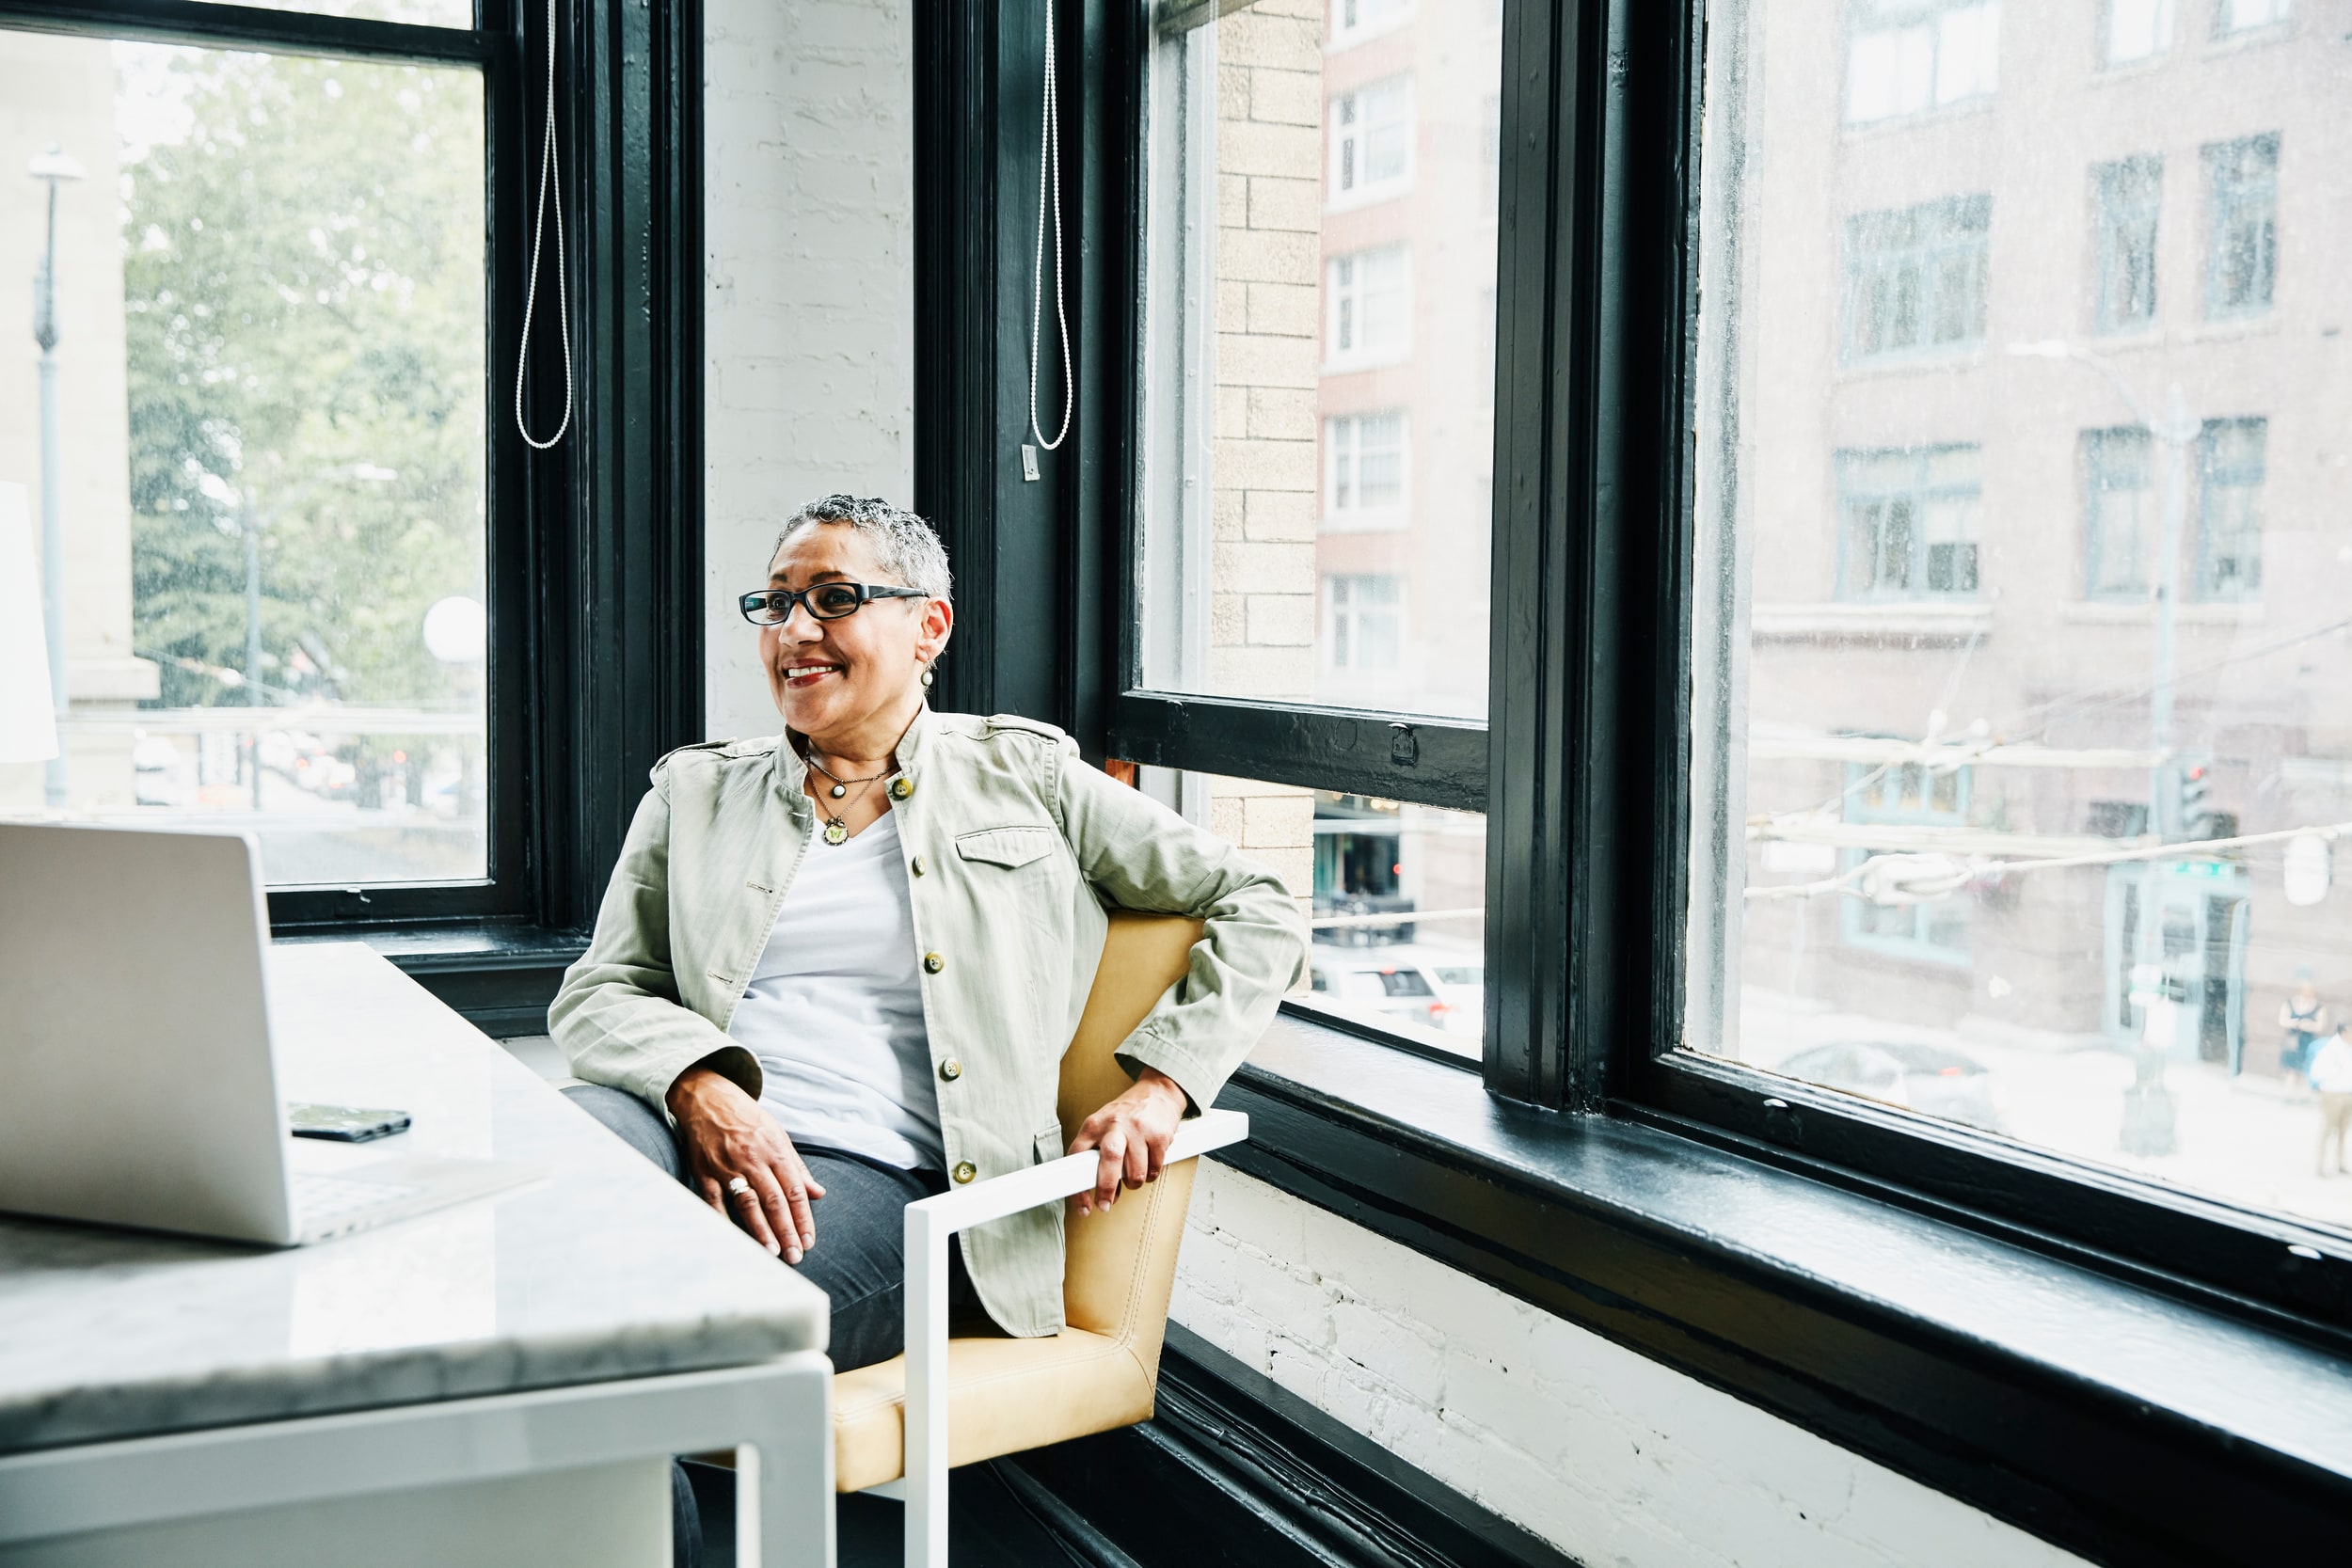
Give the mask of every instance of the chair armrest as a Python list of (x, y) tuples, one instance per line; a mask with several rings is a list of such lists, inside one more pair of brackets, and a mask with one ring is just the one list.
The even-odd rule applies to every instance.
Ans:
[[(947, 1384), (947, 1239), (957, 1232), (1088, 1191), (1094, 1185), (1101, 1162), (1092, 1151), (1072, 1155), (912, 1203), (905, 1208), (904, 1470), (907, 1568), (946, 1568)], [(1212, 1109), (1183, 1123), (1163, 1160), (1169, 1166), (1248, 1138), (1248, 1119), (1242, 1112)]]
[[(1089, 1151), (1065, 1157), (911, 1203), (907, 1209), (907, 1257), (911, 1266), (920, 1224), (925, 1237), (935, 1235), (942, 1243), (948, 1235), (1089, 1190), (1094, 1185), (1100, 1163), (1096, 1153)], [(1248, 1119), (1243, 1112), (1212, 1109), (1183, 1123), (1163, 1160), (1166, 1166), (1248, 1139)]]

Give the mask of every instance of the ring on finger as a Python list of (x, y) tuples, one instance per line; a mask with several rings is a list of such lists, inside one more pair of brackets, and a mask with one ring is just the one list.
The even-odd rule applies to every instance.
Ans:
[(726, 1184), (726, 1188), (730, 1195), (738, 1198), (755, 1196), (747, 1178), (739, 1175), (730, 1179)]

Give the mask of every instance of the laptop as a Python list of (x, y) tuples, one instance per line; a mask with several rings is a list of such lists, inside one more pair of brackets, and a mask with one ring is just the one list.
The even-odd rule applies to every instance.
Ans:
[(246, 834), (0, 822), (0, 1211), (283, 1245), (308, 1243), (481, 1196), (532, 1180), (539, 1173), (512, 1164), (397, 1155), (331, 1174), (293, 1169), (263, 970), (268, 927), (257, 843)]

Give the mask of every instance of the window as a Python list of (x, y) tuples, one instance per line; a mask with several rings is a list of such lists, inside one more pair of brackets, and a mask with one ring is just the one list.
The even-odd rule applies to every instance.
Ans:
[(1409, 187), (1412, 176), (1414, 133), (1412, 78), (1402, 75), (1333, 97), (1330, 103), (1331, 146), (1327, 190), (1333, 208), (1394, 198)]
[(1140, 770), (1139, 786), (1276, 868), (1306, 904), (1311, 942), (1308, 989), (1295, 1002), (1437, 1053), (1473, 1063), (1478, 1059), (1486, 1009), (1484, 952), (1486, 832), (1482, 815), (1383, 798), (1151, 768)]
[(2091, 600), (2144, 600), (2154, 586), (2160, 528), (2152, 439), (2144, 428), (2096, 430), (2084, 434), (2087, 489), (2085, 538), (2087, 543), (2086, 596)]
[(1965, 875), (1964, 863), (1951, 853), (1947, 840), (1931, 832), (1908, 835), (1903, 829), (1950, 830), (1965, 822), (1969, 778), (1964, 767), (1932, 769), (1915, 761), (1851, 768), (1843, 804), (1846, 824), (1888, 828), (1871, 847), (1847, 848), (1842, 864), (1860, 889), (1858, 895), (1841, 900), (1841, 937), (1850, 947), (1947, 966), (1965, 966), (1969, 961), (1969, 897), (1931, 891)]
[(1980, 342), (1984, 337), (1991, 199), (1988, 194), (1932, 201), (1913, 207), (1855, 214), (1846, 224), (1848, 305), (1844, 357), (1853, 361)]
[[(0, 813), (59, 806), (82, 819), (125, 824), (202, 823), (253, 832), (273, 886), (466, 882), (489, 876), (486, 403), (485, 84), (480, 70), (0, 32), (0, 80), (44, 84), (39, 95), (0, 90), (0, 123), (61, 147), (56, 233), (61, 534), (70, 541), (62, 606), (72, 703), (56, 768), (0, 767)], [(49, 242), (45, 210), (17, 191), (6, 200), (10, 255), (37, 255)], [(0, 390), (1, 426), (24, 433), (23, 474), (36, 476), (30, 377)]]
[[(1917, 168), (1981, 169), (1977, 214), (2081, 211), (2087, 170), (2060, 149), (2145, 146), (2148, 90), (2058, 73), (2030, 105), (1994, 100), (1985, 118), (1918, 124), (1882, 160), (1845, 136), (1838, 85), (1764, 64), (1812, 36), (1818, 11), (1794, 0), (1714, 0), (1708, 36), (1709, 150), (1699, 216), (1693, 583), (1687, 1019), (1645, 1095), (1771, 1139), (1767, 1095), (1799, 1110), (1807, 1156), (1851, 1160), (1892, 1180), (1934, 1183), (1963, 1203), (2048, 1179), (2024, 1221), (2087, 1235), (2093, 1191), (2130, 1191), (2151, 1227), (2236, 1224), (2191, 1198), (2352, 1241), (2352, 1186), (2311, 1174), (2316, 1122), (2279, 1018), (2302, 965), (2330, 1009), (2352, 1007), (2352, 926), (2310, 872), (2333, 824), (2352, 820), (2352, 745), (2322, 694), (2352, 687), (2352, 646), (2342, 639), (2352, 483), (2322, 433), (2352, 427), (2352, 390), (2309, 350), (2334, 324), (2320, 290), (2306, 307), (2275, 286), (2280, 149), (2292, 140), (2323, 167), (2345, 154), (2334, 83), (2281, 81), (2259, 107), (2273, 128), (2247, 136), (2244, 94), (2166, 94), (2167, 144), (2201, 148), (2209, 314), (2273, 311), (2279, 332), (2147, 334), (2120, 349), (2075, 330), (2153, 324), (2159, 162), (2144, 153), (2090, 168), (2093, 244), (2077, 251), (2040, 235), (2006, 251), (1991, 354), (1856, 383), (1820, 347), (1843, 332), (1855, 357), (1934, 341), (1917, 209), (1853, 216), (1826, 196)], [(1894, 1044), (1942, 1052), (1968, 1099), (1910, 1070), (1874, 1089), (1821, 1052)], [(1844, 611), (1800, 629), (1750, 607), (1796, 600), (1835, 563), (1846, 597), (1905, 600), (1901, 619)], [(2079, 8), (2009, 7), (2007, 47), (2058, 60), (2081, 39)], [(1964, 431), (1965, 471), (1965, 525), (1931, 525), (1933, 467), (1916, 442)], [(1980, 600), (1939, 604), (1936, 541), (1972, 546)], [(2321, 181), (2296, 214), (2317, 234), (2352, 221), (2352, 187)], [(2297, 898), (2286, 897), (2290, 845), (2300, 841)], [(1842, 279), (1820, 264), (1837, 246), (1853, 261)], [(1947, 1151), (1922, 1158), (1927, 1124)]]
[(2170, 50), (2173, 29), (2174, 0), (2108, 0), (2106, 58), (2109, 64), (2122, 64), (2161, 55)]
[(2283, 24), (2291, 16), (2291, 0), (2220, 0), (2216, 8), (2215, 26), (2217, 34), (2226, 36)]
[(1978, 591), (1979, 449), (1972, 445), (1929, 449), (1836, 453), (1838, 497), (1846, 546), (1840, 596), (1851, 599), (1971, 595)]
[(1327, 362), (1332, 369), (1367, 367), (1401, 360), (1411, 353), (1413, 322), (1410, 248), (1403, 244), (1332, 258), (1328, 265)]
[(1331, 44), (1334, 49), (1344, 47), (1395, 27), (1409, 16), (1413, 0), (1332, 0), (1330, 17)]
[(2096, 271), (2094, 284), (2094, 330), (2102, 335), (2135, 331), (2152, 325), (2155, 316), (2157, 237), (2161, 200), (2162, 159), (2153, 155), (2143, 155), (2094, 166), (2092, 172), (2096, 232)]
[(2280, 135), (2272, 134), (2205, 146), (2202, 151), (2209, 190), (2207, 279), (2207, 315), (2216, 318), (2258, 314), (2270, 308), (2276, 265), (2276, 217)]
[[(1106, 745), (1141, 762), (1147, 788), (1279, 867), (1312, 903), (1313, 987), (1292, 1000), (1345, 1017), (1358, 1031), (1462, 1061), (1476, 1058), (1486, 1017), (1484, 790), (1489, 624), (1499, 177), (1503, 120), (1501, 30), (1490, 0), (1419, 0), (1406, 10), (1331, 0), (1329, 49), (1287, 4), (1199, 7), (1155, 32), (1144, 191), (1142, 472), (1133, 521), (1139, 546), (1131, 633)], [(1279, 117), (1319, 105), (1324, 122), (1310, 138)], [(1377, 26), (1391, 30), (1361, 51), (1339, 48)]]
[(1355, 574), (1325, 577), (1326, 628), (1323, 640), (1333, 672), (1355, 676), (1392, 673), (1401, 663), (1404, 636), (1403, 590), (1400, 579), (1391, 575)]
[(1851, 11), (1851, 35), (1848, 57), (1846, 119), (1856, 125), (1912, 115), (1993, 94), (1996, 88), (2001, 8), (1996, 0), (1943, 5), (1928, 0), (1855, 0)]
[(1339, 416), (1325, 421), (1326, 499), (1322, 526), (1329, 530), (1399, 529), (1406, 525), (1406, 418), (1402, 409), (1382, 412)]
[(2200, 435), (2198, 448), (2200, 500), (2196, 593), (2207, 600), (2247, 600), (2258, 595), (2262, 581), (2262, 538), (2261, 499), (2265, 472), (2266, 420), (2259, 418), (2207, 420)]

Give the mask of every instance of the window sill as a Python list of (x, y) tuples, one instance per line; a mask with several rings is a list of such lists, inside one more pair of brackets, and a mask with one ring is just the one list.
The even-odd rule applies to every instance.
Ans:
[(1469, 1073), (1363, 1042), (1285, 1011), (1219, 1101), (1252, 1116), (1252, 1142), (1219, 1157), (1248, 1173), (2083, 1555), (2104, 1561), (2266, 1563), (2340, 1547), (2341, 1521), (2352, 1508), (2352, 1359), (2260, 1326), (1915, 1207), (1906, 1196), (1792, 1167), (1791, 1157), (1646, 1114), (1565, 1117), (1494, 1099)]
[(1924, 641), (1963, 641), (1991, 630), (1994, 610), (1989, 601), (1960, 597), (1951, 601), (1917, 600), (1873, 603), (1792, 603), (1756, 607), (1751, 615), (1751, 634), (1756, 641), (1888, 642), (1909, 647)]
[(547, 1033), (547, 1011), (564, 971), (587, 949), (587, 935), (512, 923), (481, 922), (458, 925), (338, 931), (310, 931), (277, 939), (286, 944), (326, 941), (363, 941), (486, 1034), (501, 1038)]
[[(2061, 624), (2090, 626), (2153, 626), (2154, 619), (2153, 604), (2144, 601), (2125, 602), (2086, 600), (2063, 602), (2058, 608)], [(2232, 626), (2260, 625), (2265, 618), (2260, 600), (2183, 604), (2174, 610), (2178, 624), (2185, 626)]]

